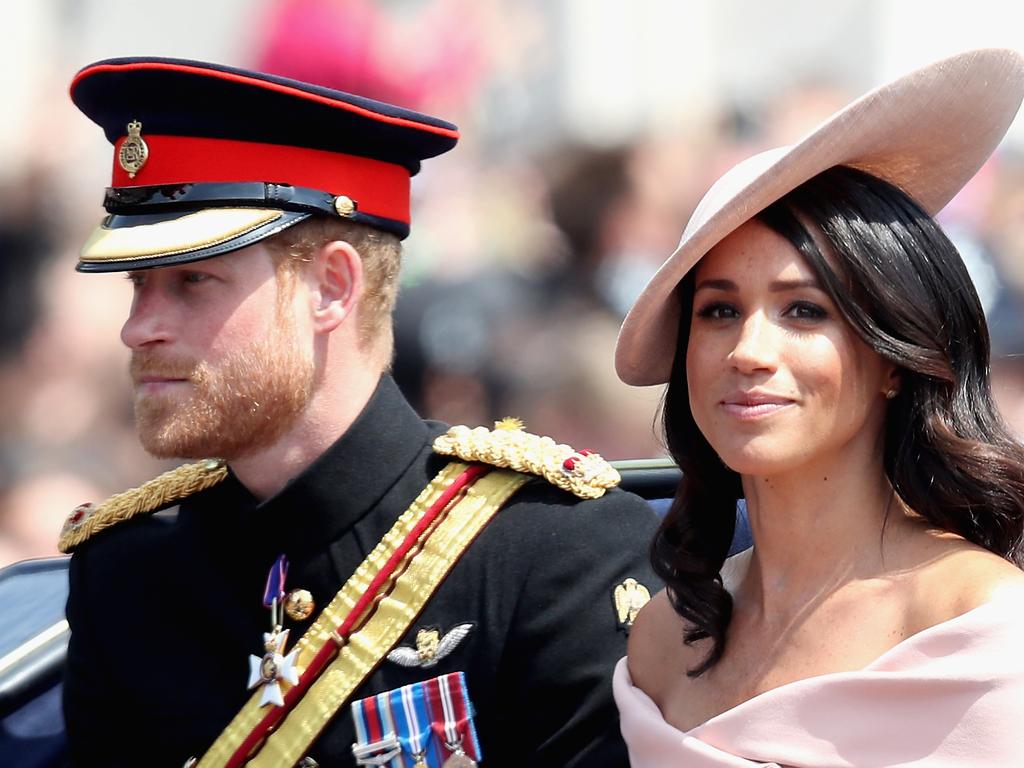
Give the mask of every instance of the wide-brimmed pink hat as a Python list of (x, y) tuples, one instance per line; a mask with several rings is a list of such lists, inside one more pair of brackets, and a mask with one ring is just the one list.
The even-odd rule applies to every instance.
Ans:
[(763, 152), (739, 163), (714, 183), (699, 203), (684, 230), (679, 246), (652, 278), (628, 314), (619, 333), (615, 357), (616, 372), (624, 382), (640, 387), (668, 382), (676, 349), (681, 306), (675, 287), (704, 254), (749, 219), (809, 179), (834, 166), (851, 166), (894, 184), (916, 200), (932, 216), (942, 209), (986, 161), (1006, 132), (1024, 98), (1024, 57), (1014, 50), (988, 49), (966, 52), (927, 66), (866, 94), (829, 118), (794, 144)]

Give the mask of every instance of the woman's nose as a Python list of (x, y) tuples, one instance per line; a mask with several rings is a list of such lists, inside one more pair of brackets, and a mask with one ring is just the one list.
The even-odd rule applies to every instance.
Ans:
[(777, 329), (761, 311), (748, 315), (741, 324), (736, 342), (729, 356), (731, 364), (740, 372), (751, 373), (761, 370), (774, 370), (777, 362), (779, 337)]

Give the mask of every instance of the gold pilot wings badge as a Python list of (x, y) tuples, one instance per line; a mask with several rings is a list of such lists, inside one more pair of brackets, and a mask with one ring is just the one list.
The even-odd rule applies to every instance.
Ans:
[(470, 633), (473, 628), (473, 623), (464, 623), (456, 626), (442, 636), (440, 630), (435, 628), (420, 629), (417, 633), (416, 640), (416, 648), (405, 646), (397, 646), (385, 657), (390, 661), (404, 667), (430, 668), (449, 655)]

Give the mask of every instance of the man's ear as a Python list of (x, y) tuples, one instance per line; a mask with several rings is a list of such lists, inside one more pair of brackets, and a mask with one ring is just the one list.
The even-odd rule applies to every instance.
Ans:
[(311, 294), (314, 331), (321, 333), (329, 333), (339, 326), (355, 309), (363, 293), (363, 263), (358, 253), (347, 241), (335, 240), (326, 243), (320, 247), (313, 261), (311, 275), (313, 282)]

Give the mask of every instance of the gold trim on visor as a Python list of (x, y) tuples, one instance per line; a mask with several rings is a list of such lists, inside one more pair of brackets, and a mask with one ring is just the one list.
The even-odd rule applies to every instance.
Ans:
[(90, 236), (81, 250), (80, 261), (86, 263), (101, 263), (176, 255), (222, 244), (279, 219), (284, 213), (278, 209), (236, 208), (209, 208), (161, 222), (112, 229), (101, 225)]

